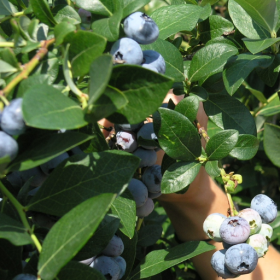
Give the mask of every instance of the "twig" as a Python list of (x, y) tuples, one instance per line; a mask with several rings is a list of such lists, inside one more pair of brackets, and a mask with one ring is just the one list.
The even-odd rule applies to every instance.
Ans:
[(197, 128), (199, 132), (199, 134), (201, 134), (204, 139), (205, 139), (206, 143), (210, 140), (210, 138), (207, 133), (207, 131), (203, 128), (205, 127), (201, 127), (201, 126), (197, 121)]

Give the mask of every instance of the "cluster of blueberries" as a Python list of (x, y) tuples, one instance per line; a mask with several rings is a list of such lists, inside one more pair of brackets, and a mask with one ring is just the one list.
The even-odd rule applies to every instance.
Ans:
[(204, 222), (203, 227), (205, 233), (212, 239), (218, 242), (223, 242), (224, 249), (215, 252), (211, 259), (211, 264), (213, 268), (219, 276), (225, 279), (238, 277), (238, 275), (251, 273), (256, 267), (258, 262), (258, 258), (263, 257), (268, 250), (269, 243), (273, 233), (272, 227), (268, 224), (274, 221), (277, 215), (277, 207), (274, 201), (264, 194), (259, 194), (252, 199), (250, 208), (246, 208), (239, 212), (237, 216), (227, 217), (219, 213), (214, 213), (208, 216)]
[(114, 60), (114, 64), (128, 64), (141, 65), (146, 68), (161, 74), (165, 74), (165, 62), (163, 57), (157, 52), (152, 50), (148, 50), (142, 51), (142, 50), (139, 44), (150, 44), (156, 41), (158, 37), (159, 33), (158, 27), (154, 21), (148, 16), (144, 13), (140, 12), (135, 12), (128, 16), (124, 21), (123, 28), (124, 26), (124, 31), (127, 37), (117, 40), (113, 45), (110, 52)]
[(161, 195), (161, 181), (162, 179), (161, 166), (155, 164), (157, 159), (157, 146), (148, 146), (144, 145), (138, 146), (137, 140), (140, 138), (157, 141), (153, 126), (153, 123), (147, 123), (141, 122), (141, 123), (132, 125), (128, 124), (115, 124), (116, 135), (114, 145), (119, 149), (133, 154), (141, 159), (139, 166), (142, 171), (141, 180), (133, 178), (129, 183), (128, 188), (132, 195), (136, 203), (136, 215), (141, 218), (148, 216), (153, 211), (154, 207), (153, 200)]

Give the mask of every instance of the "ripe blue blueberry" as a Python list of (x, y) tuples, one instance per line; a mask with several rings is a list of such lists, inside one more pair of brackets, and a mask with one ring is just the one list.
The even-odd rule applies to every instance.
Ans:
[(250, 234), (250, 226), (248, 222), (243, 218), (236, 216), (232, 216), (234, 217), (229, 217), (225, 219), (222, 223), (220, 227), (220, 235), (223, 241), (229, 244), (236, 244), (244, 242), (247, 240)]
[(13, 100), (12, 100), (9, 105), (4, 108), (2, 115), (1, 122), (1, 126), (2, 130), (11, 135), (18, 135), (23, 134), (26, 128), (25, 121), (24, 123), (22, 112), (22, 107), (21, 109), (23, 99), (22, 98), (18, 98)]
[(160, 192), (156, 193), (152, 193), (148, 192), (148, 196), (149, 198), (154, 199), (159, 198), (157, 197), (161, 196), (162, 193)]
[(266, 224), (262, 224), (260, 231), (257, 233), (262, 235), (266, 238), (269, 243), (273, 234), (273, 229), (270, 225)]
[(142, 68), (143, 67), (150, 70), (155, 72), (158, 73), (158, 71), (154, 66), (147, 64), (142, 64)]
[(16, 141), (16, 140), (6, 133), (2, 131), (0, 131), (0, 158), (4, 157), (9, 156), (12, 161), (17, 155), (18, 151), (18, 145)]
[(114, 259), (114, 258), (106, 256), (101, 256), (97, 258), (96, 258), (92, 264), (91, 266), (100, 272), (105, 276), (105, 275), (110, 277), (106, 278), (112, 280), (116, 280), (120, 279), (121, 271), (121, 269), (119, 265)]
[(135, 41), (129, 38), (124, 38), (117, 40), (113, 45), (110, 52), (113, 57), (114, 60), (114, 64), (131, 64), (140, 65), (143, 61), (143, 53), (139, 44)]
[(157, 153), (153, 150), (147, 150), (143, 148), (139, 147), (133, 152), (133, 156), (134, 155), (140, 158), (141, 160), (139, 164), (139, 168), (145, 167), (147, 166), (151, 166), (155, 164), (157, 159)]
[[(157, 137), (154, 131), (153, 123), (145, 123), (140, 129), (137, 134), (137, 138), (138, 140), (140, 136), (141, 137), (148, 140), (153, 140), (157, 141)], [(158, 147), (156, 146), (150, 146), (142, 145), (143, 148), (148, 149), (155, 149)]]
[(20, 172), (24, 183), (29, 179), (32, 177), (33, 177), (30, 183), (30, 186), (34, 187), (38, 187), (42, 185), (47, 178), (47, 175), (43, 173), (39, 167), (36, 167), (31, 169), (25, 170)]
[(118, 131), (122, 131), (137, 132), (144, 124), (144, 122), (139, 122), (141, 123), (133, 124), (115, 124), (115, 129), (118, 133)]
[(116, 235), (114, 235), (112, 239), (110, 241), (106, 247), (102, 252), (103, 255), (111, 257), (115, 257), (119, 256), (123, 253), (124, 247), (124, 245), (122, 239)]
[(273, 222), (275, 219), (277, 215), (277, 206), (273, 200), (269, 197), (263, 194), (259, 194), (254, 197), (251, 202), (251, 208), (258, 212), (260, 215), (262, 219), (262, 222), (267, 224)]
[(157, 193), (161, 192), (161, 183), (162, 179), (161, 166), (157, 165), (153, 165), (151, 166), (146, 168), (142, 176), (142, 180), (148, 189), (149, 192), (152, 193)]
[(141, 218), (143, 218), (147, 216), (153, 211), (154, 207), (154, 203), (152, 199), (150, 198), (148, 198), (144, 205), (138, 208), (136, 208), (136, 215)]
[(159, 30), (157, 24), (148, 16), (144, 13), (140, 12), (135, 12), (128, 16), (124, 21), (124, 31), (127, 36), (128, 37), (136, 41), (140, 44), (150, 44), (157, 40), (159, 34)]
[(261, 228), (262, 222), (262, 220), (258, 212), (253, 209), (249, 208), (246, 208), (239, 212), (238, 216), (244, 218), (249, 223), (250, 227), (250, 235), (257, 233)]
[(220, 235), (220, 227), (222, 223), (226, 218), (226, 216), (222, 214), (218, 213), (215, 213), (208, 215), (203, 224), (203, 229), (209, 238), (213, 239), (218, 242), (221, 242), (222, 240), (221, 236)]
[(229, 271), (225, 265), (225, 256), (226, 250), (224, 249), (225, 250), (216, 251), (212, 256), (211, 261), (211, 265), (212, 267), (218, 275), (218, 276), (224, 278), (222, 279), (234, 278), (238, 276), (234, 274)]
[(258, 255), (259, 258), (264, 256), (268, 250), (268, 244), (267, 240), (263, 235), (259, 234), (254, 234), (249, 237), (246, 243), (253, 247), (256, 251)]
[(47, 162), (41, 165), (40, 166), (41, 170), (47, 175), (49, 175), (53, 170), (54, 169), (63, 161), (69, 157), (70, 156), (66, 153), (63, 153)]
[(157, 52), (153, 50), (147, 50), (143, 51), (143, 62), (142, 66), (144, 67), (148, 66), (148, 65), (153, 67), (156, 68), (158, 73), (165, 74), (165, 71), (166, 67), (164, 58)]
[(12, 279), (13, 280), (36, 280), (37, 278), (37, 277), (31, 274), (27, 274), (21, 273), (23, 274), (19, 274)]
[(132, 132), (119, 131), (116, 135), (116, 144), (118, 148), (122, 150), (127, 152), (131, 152), (135, 151), (137, 147), (137, 143), (136, 138), (134, 133)]
[(144, 205), (148, 198), (148, 190), (144, 183), (137, 179), (132, 178), (130, 182), (129, 181), (128, 189), (131, 193), (135, 201), (136, 205), (136, 207), (140, 207)]
[(82, 23), (90, 24), (91, 22), (91, 20), (92, 16), (90, 12), (81, 8), (78, 11), (78, 13), (81, 19)]
[(116, 257), (114, 259), (118, 264), (119, 265), (121, 270), (121, 275), (120, 273), (119, 279), (120, 279), (124, 276), (126, 269), (126, 263), (125, 259), (120, 256)]
[(246, 274), (247, 274), (253, 271), (257, 265), (258, 261), (258, 257), (257, 253), (254, 248), (253, 248), (249, 245), (245, 243), (241, 243), (243, 244), (238, 244), (231, 247), (226, 251), (225, 256), (225, 263), (228, 270), (237, 275)]

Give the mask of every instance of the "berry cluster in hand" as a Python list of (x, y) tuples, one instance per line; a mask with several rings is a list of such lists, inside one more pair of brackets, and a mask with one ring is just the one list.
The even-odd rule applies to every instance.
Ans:
[(211, 259), (211, 265), (218, 275), (225, 279), (238, 277), (236, 276), (252, 272), (256, 268), (259, 258), (264, 256), (268, 250), (269, 243), (273, 233), (273, 228), (267, 224), (273, 222), (277, 215), (277, 207), (273, 200), (263, 194), (259, 194), (252, 199), (250, 208), (247, 208), (241, 211), (235, 216), (227, 217), (219, 213), (213, 213), (206, 218), (203, 225), (203, 229), (208, 237), (218, 242), (223, 242), (224, 249), (214, 253)]
[(157, 52), (153, 50), (149, 50), (143, 51), (142, 50), (139, 44), (150, 44), (156, 41), (158, 37), (159, 33), (158, 27), (154, 21), (148, 16), (144, 13), (140, 12), (135, 12), (127, 17), (124, 21), (124, 31), (127, 37), (117, 40), (113, 45), (110, 52), (114, 60), (114, 64), (132, 64), (139, 65), (150, 70), (163, 74), (165, 73), (165, 62), (162, 56)]

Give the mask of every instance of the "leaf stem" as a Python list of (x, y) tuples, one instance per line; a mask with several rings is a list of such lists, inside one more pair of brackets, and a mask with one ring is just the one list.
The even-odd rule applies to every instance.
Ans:
[(41, 41), (41, 47), (36, 54), (29, 62), (22, 66), (23, 71), (19, 73), (4, 89), (0, 91), (0, 95), (4, 96), (4, 95), (8, 96), (8, 95), (15, 86), (24, 79), (26, 79), (29, 75), (39, 63), (42, 58), (48, 53), (48, 47), (54, 43), (55, 39), (53, 37), (52, 39)]
[(39, 241), (36, 236), (33, 232), (29, 224), (25, 213), (24, 208), (18, 201), (9, 191), (0, 180), (0, 189), (4, 196), (6, 196), (10, 201), (16, 209), (24, 226), (27, 230), (27, 231), (30, 235), (32, 240), (33, 240), (34, 244), (39, 252), (41, 252), (42, 247)]
[(144, 219), (145, 218), (140, 218), (138, 217), (136, 228), (137, 233), (140, 229), (142, 224), (142, 223)]
[(13, 48), (14, 46), (14, 42), (0, 42), (0, 48), (5, 47), (9, 47)]

